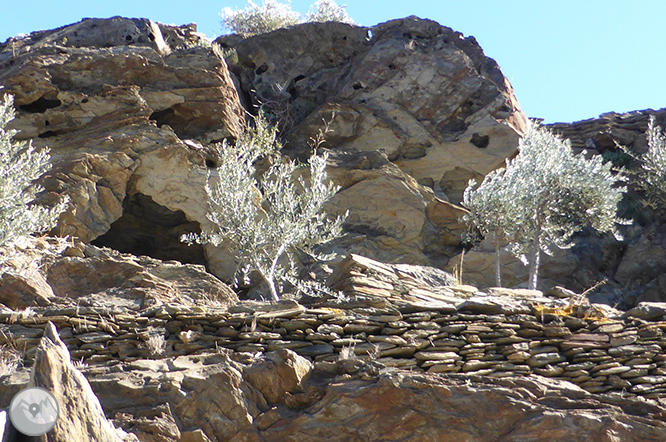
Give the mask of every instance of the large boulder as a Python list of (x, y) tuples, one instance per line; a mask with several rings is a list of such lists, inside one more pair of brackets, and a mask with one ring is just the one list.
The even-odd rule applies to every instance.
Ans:
[(303, 152), (309, 148), (307, 140), (316, 135), (324, 119), (328, 121), (335, 112), (327, 145), (334, 149), (351, 148), (361, 151), (383, 150), (391, 161), (418, 181), (458, 202), (470, 178), (480, 178), (503, 163), (506, 158), (514, 154), (527, 121), (516, 100), (512, 88), (495, 61), (485, 56), (475, 40), (429, 20), (408, 17), (368, 28), (356, 27), (339, 23), (307, 24), (238, 41), (233, 37), (222, 37), (216, 41), (237, 51), (239, 61), (230, 68), (239, 78), (243, 91), (248, 93), (257, 105), (264, 105), (273, 114), (287, 119), (284, 129), (289, 131), (287, 149)]
[(7, 266), (6, 271), (0, 277), (0, 304), (16, 310), (39, 306), (47, 306), (53, 303), (82, 305), (121, 310), (143, 310), (153, 306), (177, 302), (182, 305), (200, 305), (204, 303), (214, 304), (223, 310), (237, 303), (238, 297), (230, 287), (209, 273), (202, 265), (185, 264), (175, 261), (163, 261), (145, 256), (138, 257), (130, 254), (123, 254), (109, 248), (100, 248), (82, 243), (55, 239), (39, 239), (27, 237), (17, 245), (19, 251)]

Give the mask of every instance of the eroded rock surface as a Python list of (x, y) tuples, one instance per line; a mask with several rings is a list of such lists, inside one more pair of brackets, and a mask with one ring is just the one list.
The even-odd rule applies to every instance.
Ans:
[(470, 178), (479, 178), (502, 164), (506, 158), (516, 152), (519, 137), (525, 129), (526, 118), (520, 109), (511, 87), (495, 61), (485, 56), (473, 37), (464, 38), (461, 34), (428, 20), (409, 17), (365, 28), (333, 23), (304, 25), (254, 37), (238, 42), (232, 37), (221, 37), (216, 42), (236, 49), (239, 62), (230, 68), (239, 76), (242, 89), (250, 95), (255, 104), (263, 103), (278, 116), (290, 119), (287, 148), (302, 152), (308, 149), (307, 139), (316, 135), (323, 119), (327, 120), (336, 112), (327, 141), (331, 148), (364, 151), (383, 150), (390, 160), (415, 179), (458, 202)]
[(175, 261), (162, 261), (145, 256), (138, 257), (106, 248), (100, 248), (75, 241), (26, 238), (19, 246), (9, 271), (0, 276), (0, 302), (10, 308), (21, 310), (29, 307), (70, 304), (107, 308), (120, 311), (145, 309), (152, 306), (173, 303), (184, 305), (195, 305), (203, 303), (213, 303), (219, 308), (224, 309), (238, 302), (237, 294), (227, 285), (209, 273), (202, 265), (185, 264)]
[[(22, 139), (32, 139), (35, 146), (51, 149), (53, 168), (40, 182), (46, 190), (41, 200), (47, 203), (57, 194), (69, 196), (71, 201), (56, 230), (58, 234), (75, 236), (87, 243), (110, 231), (112, 224), (121, 218), (128, 203), (138, 197), (156, 204), (165, 212), (182, 215), (181, 223), (169, 226), (172, 240), (181, 234), (196, 231), (208, 222), (205, 189), (207, 161), (212, 161), (202, 143), (237, 138), (245, 126), (245, 117), (224, 61), (191, 26), (171, 27), (144, 20), (116, 18), (90, 19), (55, 30), (34, 33), (27, 37), (12, 39), (0, 47), (0, 82), (4, 87), (3, 92), (14, 95), (18, 116), (12, 123)], [(233, 274), (234, 264), (225, 253), (209, 250), (208, 260), (220, 273)], [(151, 254), (151, 243), (158, 235), (139, 222), (129, 223), (145, 237), (144, 245), (132, 253)]]
[(89, 383), (80, 371), (76, 369), (70, 360), (70, 354), (65, 345), (60, 339), (54, 324), (48, 323), (36, 355), (29, 386), (41, 387), (51, 392), (55, 397), (60, 406), (60, 414), (55, 426), (49, 433), (48, 439), (57, 442), (70, 442), (74, 440), (84, 442), (138, 442), (137, 438), (115, 428), (106, 418), (99, 401), (92, 390)]

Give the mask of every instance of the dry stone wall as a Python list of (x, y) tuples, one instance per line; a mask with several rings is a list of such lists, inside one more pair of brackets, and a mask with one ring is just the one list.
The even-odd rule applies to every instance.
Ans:
[(650, 117), (654, 117), (657, 125), (663, 126), (666, 119), (666, 108), (655, 111), (651, 109), (624, 113), (608, 112), (595, 119), (588, 119), (571, 123), (556, 123), (547, 126), (555, 132), (559, 134), (565, 139), (570, 139), (574, 149), (602, 152), (609, 149), (615, 151), (617, 144), (631, 148), (640, 153), (647, 151), (647, 142), (645, 135)]
[[(22, 313), (5, 310), (0, 313), (0, 344), (8, 342), (25, 351), (29, 362), (49, 321), (55, 324), (73, 359), (95, 364), (206, 353), (222, 348), (240, 352), (257, 353), (289, 348), (324, 368), (341, 357), (373, 359), (385, 365), (418, 371), (504, 377), (533, 374), (570, 381), (590, 392), (599, 393), (613, 391), (653, 398), (666, 397), (666, 305), (647, 303), (621, 316), (607, 317), (599, 308), (575, 309), (523, 302), (518, 310), (514, 304), (502, 304), (497, 300), (521, 294), (469, 292), (469, 287), (451, 287), (452, 291), (469, 298), (450, 308), (442, 307), (427, 310), (414, 304), (372, 306), (370, 301), (323, 301), (307, 307), (290, 300), (274, 305), (263, 303), (242, 303), (226, 311), (202, 308), (161, 305), (139, 313), (129, 314), (94, 308), (44, 308)], [(152, 354), (147, 342), (156, 335), (166, 338), (162, 355)]]

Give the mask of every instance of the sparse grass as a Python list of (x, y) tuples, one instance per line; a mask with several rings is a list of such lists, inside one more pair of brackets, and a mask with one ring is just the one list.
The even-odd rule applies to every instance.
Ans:
[(149, 351), (152, 356), (160, 356), (164, 354), (166, 350), (166, 340), (163, 334), (159, 330), (153, 329), (148, 330), (148, 337), (144, 343), (145, 346)]
[(465, 249), (463, 249), (461, 254), (460, 257), (460, 262), (459, 264), (455, 264), (453, 268), (453, 276), (455, 277), (457, 285), (463, 285), (462, 277), (463, 271), (464, 257), (465, 253)]
[(355, 344), (352, 344), (348, 346), (343, 346), (340, 351), (338, 358), (338, 360), (342, 361), (345, 360), (352, 360), (356, 359), (355, 348)]
[(370, 361), (379, 359), (381, 356), (381, 351), (378, 345), (374, 345), (372, 349), (367, 351)]
[(7, 375), (11, 375), (19, 369), (23, 362), (23, 357), (21, 352), (14, 345), (10, 344), (0, 346), (0, 378)]
[(72, 361), (75, 368), (79, 370), (84, 369), (88, 367), (88, 364), (86, 363), (85, 362), (83, 357), (79, 360)]

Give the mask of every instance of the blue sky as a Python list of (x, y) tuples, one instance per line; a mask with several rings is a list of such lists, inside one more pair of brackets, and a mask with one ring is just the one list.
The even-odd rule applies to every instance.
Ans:
[[(464, 0), (416, 1), (394, 0), (339, 0), (338, 4), (346, 4), (349, 15), (358, 23), (369, 26), (392, 19), (413, 15), (434, 20), (466, 35), (474, 35), (488, 55), (496, 60), (513, 85), (522, 107), (528, 116), (544, 118), (546, 123), (575, 121), (595, 117), (607, 111), (622, 112), (650, 108), (658, 109), (666, 106), (666, 0)], [(182, 24), (196, 22), (200, 31), (212, 38), (222, 33), (219, 14), (224, 6), (241, 9), (248, 3), (244, 0), (205, 1), (201, 0), (142, 0), (126, 1), (25, 0), (15, 1), (0, 14), (0, 42), (17, 34), (53, 28), (78, 21), (85, 17), (110, 17), (116, 15), (147, 18), (165, 23)], [(292, 0), (292, 9), (305, 14), (314, 0)]]

